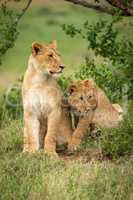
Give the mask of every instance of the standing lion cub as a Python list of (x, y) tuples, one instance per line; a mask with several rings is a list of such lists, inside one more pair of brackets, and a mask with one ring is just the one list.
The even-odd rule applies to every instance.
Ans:
[(71, 138), (72, 133), (70, 123), (64, 108), (62, 108), (62, 101), (63, 95), (56, 81), (55, 77), (62, 73), (64, 66), (61, 61), (59, 53), (57, 51), (56, 43), (55, 41), (49, 44), (42, 44), (35, 42), (32, 45), (32, 53), (29, 59), (28, 66), (24, 78), (22, 89), (22, 93), (24, 112), (24, 147), (23, 151), (33, 152), (43, 147), (48, 152), (56, 153), (56, 144), (60, 139), (65, 140), (69, 142)]
[(90, 124), (94, 124), (96, 126), (103, 128), (110, 128), (117, 127), (122, 119), (122, 109), (119, 104), (111, 104), (110, 100), (107, 97), (103, 90), (98, 87), (97, 86), (92, 80), (84, 80), (82, 81), (78, 81), (71, 85), (70, 88), (70, 95), (68, 99), (68, 101), (75, 114), (78, 114), (79, 118), (79, 123), (78, 121), (77, 127), (73, 133), (71, 143), (69, 144), (69, 148), (73, 149), (75, 147), (79, 144), (82, 138), (87, 131), (88, 128)]

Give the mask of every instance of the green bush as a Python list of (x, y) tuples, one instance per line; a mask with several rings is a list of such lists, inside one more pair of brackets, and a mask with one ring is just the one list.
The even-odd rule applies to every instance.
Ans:
[(123, 121), (118, 128), (106, 129), (96, 129), (93, 131), (88, 133), (84, 139), (83, 140), (80, 146), (79, 151), (88, 151), (92, 149), (95, 151), (99, 152), (103, 157), (105, 157), (113, 159), (117, 159), (121, 157), (131, 157), (129, 156), (133, 155), (133, 119), (132, 117), (133, 115), (126, 115)]
[(107, 130), (102, 130), (101, 137), (100, 135), (99, 141), (99, 145), (104, 156), (105, 155), (114, 158), (121, 157), (119, 156), (132, 155), (133, 153), (133, 116), (128, 116), (130, 115), (126, 116), (125, 117), (119, 128)]

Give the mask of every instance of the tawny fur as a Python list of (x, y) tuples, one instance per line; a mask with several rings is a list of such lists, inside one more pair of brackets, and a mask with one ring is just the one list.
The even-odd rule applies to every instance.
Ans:
[(71, 147), (79, 144), (82, 138), (87, 131), (90, 124), (93, 124), (98, 127), (103, 128), (112, 128), (117, 127), (122, 119), (122, 109), (119, 104), (111, 104), (110, 100), (107, 97), (103, 90), (96, 86), (96, 84), (91, 80), (83, 80), (85, 81), (80, 81), (76, 82), (70, 86), (70, 95), (68, 101), (70, 105), (73, 109), (75, 114), (79, 115), (79, 121), (77, 127), (74, 132), (72, 138), (71, 142), (69, 146)]
[(53, 42), (47, 45), (34, 42), (32, 45), (32, 53), (29, 59), (28, 66), (24, 78), (22, 89), (22, 93), (24, 112), (24, 147), (23, 151), (33, 152), (43, 147), (48, 152), (56, 153), (56, 145), (59, 140), (64, 140), (69, 142), (71, 138), (72, 133), (70, 123), (67, 114), (66, 109), (62, 109), (62, 101), (63, 95), (61, 90), (57, 83), (55, 78), (61, 73), (64, 67), (62, 63), (59, 55), (56, 49), (56, 44), (57, 43)]

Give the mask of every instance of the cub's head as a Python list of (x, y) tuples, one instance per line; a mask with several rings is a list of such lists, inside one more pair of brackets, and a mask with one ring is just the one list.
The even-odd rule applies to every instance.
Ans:
[(84, 80), (82, 81), (78, 81), (70, 85), (69, 92), (68, 102), (71, 107), (74, 111), (78, 111), (80, 113), (88, 113), (88, 112), (96, 109), (97, 105), (97, 89), (95, 83), (91, 80)]
[(50, 43), (46, 45), (47, 44), (42, 44), (35, 42), (33, 42), (32, 47), (32, 59), (34, 63), (33, 63), (37, 71), (39, 71), (43, 73), (44, 74), (48, 74), (55, 77), (62, 73), (63, 70), (65, 66), (64, 65), (61, 61), (60, 55), (57, 50), (57, 46), (56, 41), (54, 41)]

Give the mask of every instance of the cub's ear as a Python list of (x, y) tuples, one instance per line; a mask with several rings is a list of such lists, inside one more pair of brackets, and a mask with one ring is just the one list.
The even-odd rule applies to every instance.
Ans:
[(56, 49), (57, 49), (57, 41), (55, 40), (53, 40), (49, 45), (51, 48)]
[(37, 42), (33, 42), (32, 45), (32, 53), (34, 56), (42, 52), (43, 47), (42, 44), (41, 44)]
[(75, 90), (76, 92), (77, 86), (75, 84), (71, 84), (69, 87), (69, 93), (72, 94)]
[(89, 80), (83, 80), (83, 85), (87, 87), (95, 87), (96, 86), (95, 82), (91, 79), (87, 79)]

